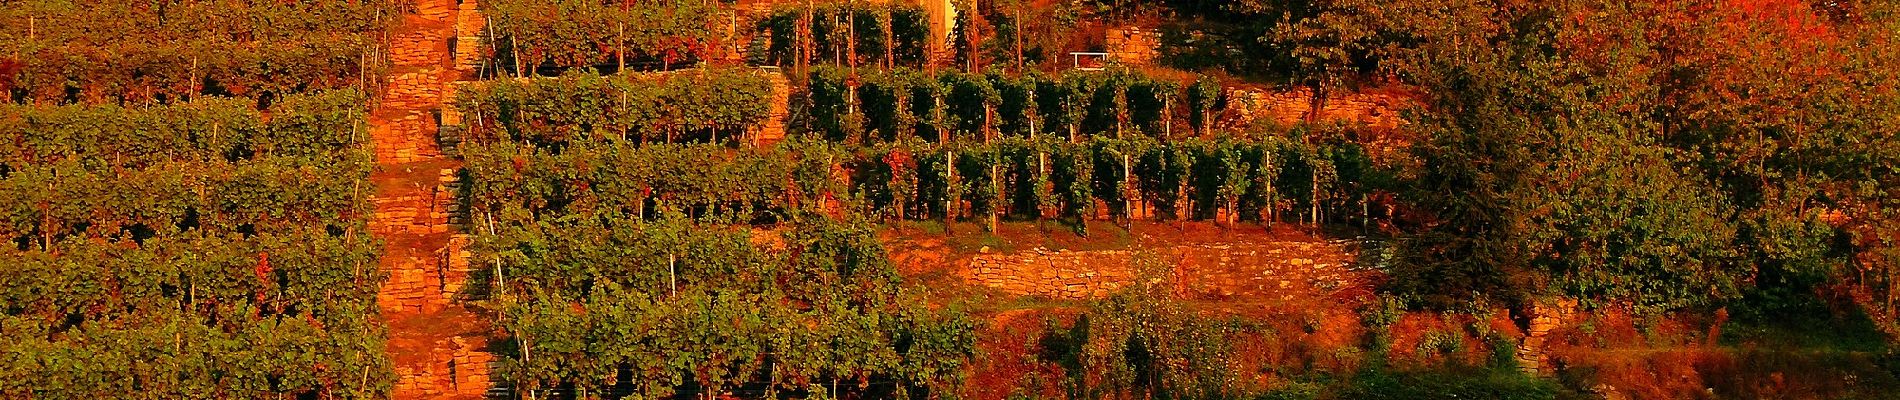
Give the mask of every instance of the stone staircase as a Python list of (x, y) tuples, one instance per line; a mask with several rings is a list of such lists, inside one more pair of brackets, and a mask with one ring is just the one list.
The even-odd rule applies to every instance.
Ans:
[(399, 399), (440, 398), (480, 398), (492, 385), (488, 376), (495, 358), (485, 350), (492, 334), (485, 318), (468, 310), (457, 301), (470, 271), (466, 246), (469, 240), (456, 223), (460, 213), (455, 193), (460, 163), (444, 154), (437, 127), (447, 118), (460, 118), (444, 108), (459, 79), (473, 75), (468, 73), (480, 60), (481, 52), (459, 51), (451, 58), (450, 44), (463, 49), (477, 48), (460, 29), (481, 24), (473, 1), (419, 0), (416, 14), (408, 15), (389, 43), (392, 68), (378, 107), (370, 118), (376, 170), (370, 177), (377, 187), (372, 231), (386, 243), (379, 265), (389, 276), (377, 298), (388, 330), (387, 350), (398, 378), (392, 397)]
[(772, 98), (770, 106), (770, 115), (763, 124), (755, 129), (751, 136), (758, 147), (767, 147), (785, 139), (791, 92), (789, 81), (782, 71), (770, 67), (766, 73), (772, 85)]
[(470, 74), (476, 74), (480, 72), (485, 59), (489, 56), (488, 47), (483, 39), (487, 21), (480, 13), (477, 1), (471, 0), (465, 0), (460, 3), (455, 19), (455, 46), (453, 54), (455, 70)]
[(1550, 376), (1555, 372), (1545, 351), (1549, 334), (1556, 328), (1576, 316), (1579, 301), (1572, 299), (1560, 299), (1555, 301), (1538, 302), (1532, 306), (1528, 330), (1517, 349), (1516, 357), (1520, 367), (1525, 373), (1538, 376)]

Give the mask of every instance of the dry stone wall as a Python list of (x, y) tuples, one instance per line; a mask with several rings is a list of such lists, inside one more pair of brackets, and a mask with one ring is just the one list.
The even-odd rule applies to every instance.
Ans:
[(763, 124), (755, 128), (751, 135), (759, 146), (765, 147), (783, 140), (786, 136), (786, 123), (789, 113), (789, 105), (791, 90), (789, 81), (781, 71), (774, 70), (766, 72), (772, 87), (770, 114)]
[(1157, 58), (1160, 44), (1160, 34), (1158, 30), (1136, 26), (1127, 26), (1107, 30), (1105, 37), (1105, 46), (1110, 59), (1122, 64), (1135, 65), (1145, 65), (1152, 64), (1153, 60)]
[(1128, 251), (1050, 251), (1039, 248), (1030, 251), (1016, 254), (988, 254), (977, 256), (972, 260), (965, 278), (974, 283), (1014, 294), (1066, 299), (1082, 299), (1103, 297), (1133, 283), (1137, 277), (1130, 259), (1132, 253)]
[(991, 253), (974, 256), (961, 274), (966, 282), (1011, 294), (1066, 299), (1086, 299), (1103, 297), (1146, 279), (1147, 283), (1168, 285), (1179, 297), (1201, 299), (1241, 298), (1268, 301), (1288, 301), (1319, 297), (1356, 297), (1370, 294), (1366, 289), (1377, 274), (1353, 261), (1359, 242), (1352, 240), (1314, 240), (1296, 241), (1190, 244), (1147, 250), (1140, 256), (1129, 250), (1100, 250), (1080, 251), (1035, 249), (1010, 253)]
[(1519, 366), (1524, 372), (1534, 375), (1549, 376), (1554, 371), (1546, 351), (1549, 334), (1567, 321), (1572, 321), (1577, 315), (1578, 301), (1571, 299), (1560, 299), (1556, 301), (1548, 301), (1532, 304), (1529, 328), (1517, 349), (1516, 356)]
[(1314, 110), (1314, 93), (1311, 88), (1301, 88), (1280, 91), (1252, 88), (1229, 88), (1226, 95), (1230, 99), (1228, 113), (1222, 125), (1242, 127), (1264, 122), (1282, 125), (1291, 125), (1306, 121), (1358, 123), (1377, 128), (1395, 129), (1401, 121), (1399, 111), (1415, 103), (1411, 97), (1387, 92), (1352, 92), (1332, 94), (1317, 111)]
[(482, 37), (486, 24), (486, 19), (480, 14), (477, 1), (462, 1), (456, 13), (455, 46), (453, 53), (455, 70), (465, 73), (476, 73), (489, 55), (488, 48)]

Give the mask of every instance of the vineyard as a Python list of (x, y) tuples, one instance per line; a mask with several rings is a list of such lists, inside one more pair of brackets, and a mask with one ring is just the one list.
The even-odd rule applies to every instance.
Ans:
[(888, 69), (900, 66), (920, 66), (926, 62), (930, 35), (926, 12), (915, 5), (896, 3), (872, 4), (844, 3), (822, 3), (803, 6), (779, 6), (758, 22), (755, 28), (761, 33), (750, 47), (750, 57), (762, 64), (784, 67), (798, 67), (810, 64), (853, 65), (874, 65)]
[(565, 67), (585, 67), (611, 65), (622, 68), (629, 63), (662, 63), (660, 70), (676, 65), (688, 65), (704, 59), (722, 44), (716, 34), (725, 31), (725, 12), (716, 2), (692, 0), (634, 1), (610, 1), (493, 0), (481, 2), (481, 11), (491, 22), (494, 65), (515, 75), (531, 74), (542, 66)]
[(211, 393), (372, 398), (385, 396), (390, 382), (374, 298), (383, 276), (375, 267), (379, 245), (366, 231), (368, 152), (361, 144), (364, 95), (351, 89), (288, 96), (260, 111), (250, 101), (205, 98), (165, 106), (7, 105), (0, 123), (0, 142), (8, 143), (0, 169), (1, 235), (9, 240), (0, 257), (4, 315), (0, 365), (0, 392), (9, 397), (115, 397), (130, 391), (161, 397), (194, 398)]
[(33, 0), (9, 2), (0, 9), (0, 88), (12, 101), (61, 102), (168, 103), (207, 95), (259, 98), (326, 89), (353, 88), (370, 91), (383, 70), (384, 34), (412, 5), (400, 0), (316, 2), (267, 2), (240, 0), (215, 0), (170, 2)]
[(1875, 1), (1697, 0), (1671, 2), (1202, 1), (200, 0), (0, 0), (0, 374), (0, 398), (1039, 399), (1888, 398), (1900, 388), (1900, 180), (1899, 7)]
[[(1180, 85), (1123, 71), (1055, 77), (944, 73), (937, 79), (902, 70), (859, 77), (859, 88), (846, 88), (834, 68), (815, 69), (794, 112), (799, 139), (766, 148), (726, 150), (718, 132), (744, 132), (762, 123), (765, 79), (749, 73), (717, 70), (686, 75), (666, 74), (644, 78), (580, 75), (538, 79), (530, 83), (499, 81), (482, 89), (463, 93), (457, 104), (470, 114), (465, 154), (472, 180), (467, 199), (478, 207), (515, 202), (531, 210), (605, 207), (649, 217), (645, 204), (659, 202), (736, 222), (780, 220), (803, 206), (847, 199), (857, 214), (897, 219), (939, 219), (994, 215), (1021, 219), (1127, 217), (1129, 211), (1171, 219), (1267, 221), (1285, 211), (1309, 222), (1335, 212), (1364, 220), (1380, 177), (1362, 147), (1349, 142), (1309, 140), (1305, 137), (1336, 137), (1340, 133), (1295, 131), (1241, 135), (1209, 132), (1205, 139), (1193, 133), (1220, 100), (1212, 84)], [(1186, 98), (1179, 109), (1170, 107), (1176, 98)]]
[[(759, 73), (727, 69), (609, 76), (575, 73), (526, 81), (495, 80), (460, 94), (455, 104), (467, 114), (458, 150), (464, 163), (462, 193), (477, 234), (470, 262), (493, 264), (483, 295), (496, 300), (514, 349), (501, 372), (519, 389), (615, 397), (629, 394), (799, 393), (876, 398), (940, 393), (960, 387), (957, 370), (972, 354), (973, 326), (961, 312), (935, 310), (897, 275), (869, 224), (908, 220), (1063, 220), (1082, 230), (1089, 220), (1127, 220), (1134, 214), (1167, 219), (1260, 223), (1294, 215), (1313, 222), (1335, 212), (1364, 218), (1371, 186), (1340, 184), (1372, 179), (1365, 153), (1350, 144), (1310, 145), (1281, 134), (1194, 136), (1192, 113), (1210, 114), (1215, 95), (1204, 85), (1175, 85), (1124, 71), (1045, 78), (945, 73), (939, 79), (901, 70), (861, 80), (861, 90), (840, 89), (832, 68), (819, 67), (795, 100), (806, 123), (793, 125), (798, 137), (761, 148), (737, 137), (762, 125), (769, 86)], [(882, 129), (824, 124), (875, 113), (881, 110)], [(1001, 100), (1029, 106), (988, 120)], [(991, 81), (1015, 89), (1007, 100), (989, 88)], [(1178, 110), (1167, 107), (1174, 97), (1194, 99)], [(1034, 111), (1044, 109), (1063, 115), (1044, 121)], [(1174, 125), (1184, 126), (1178, 138), (1166, 134)]]

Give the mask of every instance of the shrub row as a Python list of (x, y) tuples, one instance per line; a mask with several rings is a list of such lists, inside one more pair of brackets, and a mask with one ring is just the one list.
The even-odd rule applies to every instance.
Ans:
[(210, 318), (169, 310), (172, 314), (150, 316), (138, 322), (88, 322), (74, 328), (59, 330), (41, 318), (0, 315), (0, 334), (10, 338), (0, 346), (0, 394), (13, 398), (205, 398), (211, 393), (252, 398), (287, 397), (370, 399), (387, 397), (390, 373), (380, 329), (326, 325), (298, 316), (249, 317), (249, 311), (236, 311)]
[(181, 310), (213, 321), (222, 313), (251, 313), (233, 324), (265, 316), (285, 315), (311, 319), (320, 325), (349, 330), (367, 329), (370, 322), (361, 318), (373, 313), (380, 272), (376, 267), (376, 243), (366, 235), (335, 235), (318, 228), (251, 235), (198, 231), (166, 235), (137, 241), (125, 240), (100, 243), (85, 239), (61, 240), (46, 250), (6, 251), (0, 257), (9, 268), (0, 271), (0, 299), (10, 305), (9, 316), (39, 318), (52, 335), (90, 323), (125, 325), (166, 318)]
[[(973, 350), (972, 322), (958, 312), (934, 311), (901, 287), (901, 280), (868, 226), (815, 218), (772, 232), (702, 225), (676, 218), (645, 222), (620, 218), (570, 219), (507, 227), (485, 238), (479, 248), (501, 256), (507, 291), (522, 294), (505, 300), (506, 327), (523, 345), (521, 354), (510, 359), (505, 373), (526, 390), (569, 386), (583, 393), (666, 397), (683, 385), (714, 393), (747, 384), (775, 392), (833, 388), (887, 398), (898, 394), (950, 389)], [(873, 389), (851, 382), (881, 382)]]

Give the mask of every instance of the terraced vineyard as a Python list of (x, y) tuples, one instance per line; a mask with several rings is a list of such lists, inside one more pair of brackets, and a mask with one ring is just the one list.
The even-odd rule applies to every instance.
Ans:
[(393, 381), (375, 296), (386, 276), (376, 265), (382, 247), (368, 229), (371, 166), (368, 118), (382, 68), (382, 35), (407, 7), (389, 2), (132, 2), (16, 1), (0, 5), (0, 89), (9, 97), (0, 110), (0, 234), (7, 241), (0, 254), (0, 355), (0, 398), (232, 397), (385, 398)]
[(244, 396), (305, 395), (376, 399), (388, 395), (391, 379), (374, 297), (385, 275), (374, 266), (380, 246), (366, 230), (369, 163), (362, 93), (346, 89), (283, 97), (268, 109), (255, 110), (247, 100), (202, 99), (162, 106), (1, 106), (0, 142), (8, 143), (0, 169), (0, 208), (6, 222), (0, 233), (9, 240), (0, 255), (0, 297), (8, 306), (0, 316), (0, 334), (13, 339), (0, 343), (1, 392), (10, 397), (116, 397), (131, 391), (159, 397), (190, 398), (219, 392)]
[(0, 0), (0, 398), (1035, 399), (1888, 398), (1900, 388), (1900, 267), (1900, 41), (1900, 7), (1876, 1), (1723, 0), (1655, 1), (1170, 1), (215, 0)]

